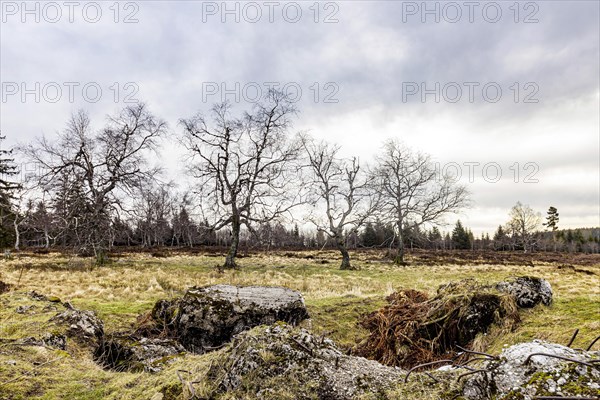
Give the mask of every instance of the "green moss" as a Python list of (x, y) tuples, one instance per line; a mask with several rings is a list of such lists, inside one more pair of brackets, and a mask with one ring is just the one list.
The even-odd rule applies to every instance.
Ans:
[(311, 319), (313, 331), (318, 334), (324, 333), (335, 342), (340, 348), (349, 349), (353, 347), (368, 336), (368, 331), (358, 325), (358, 321), (365, 315), (374, 311), (382, 307), (385, 303), (385, 298), (382, 296), (363, 298), (352, 296), (346, 296), (342, 298), (334, 297), (306, 301), (307, 308)]
[(511, 390), (510, 392), (503, 396), (501, 400), (522, 400), (526, 399), (525, 395), (519, 390)]
[(536, 385), (541, 383), (545, 383), (548, 380), (553, 378), (552, 374), (545, 372), (541, 371), (533, 374), (527, 383), (529, 385)]
[(578, 371), (580, 367), (576, 364), (570, 363), (554, 373), (538, 372), (532, 375), (527, 385), (534, 388), (536, 395), (540, 396), (549, 395), (553, 395), (547, 389), (549, 380), (553, 380), (555, 383), (562, 377), (568, 381), (565, 384), (558, 388), (564, 395), (592, 397), (596, 396), (600, 396), (600, 389), (592, 389), (589, 385), (595, 382), (590, 368), (588, 367), (587, 373), (582, 375)]

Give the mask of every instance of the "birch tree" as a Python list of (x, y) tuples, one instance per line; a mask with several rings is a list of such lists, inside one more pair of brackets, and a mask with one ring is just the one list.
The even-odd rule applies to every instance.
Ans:
[(240, 242), (240, 234), (243, 226), (253, 233), (255, 225), (276, 220), (289, 214), (290, 210), (302, 202), (299, 190), (291, 190), (298, 177), (297, 159), (299, 152), (298, 143), (290, 138), (289, 131), (297, 111), (286, 95), (276, 90), (269, 90), (262, 102), (256, 104), (252, 110), (237, 118), (232, 115), (232, 105), (226, 102), (214, 105), (209, 119), (200, 114), (180, 121), (184, 131), (182, 142), (188, 153), (189, 174), (196, 180), (197, 191), (202, 201), (201, 213), (214, 231), (227, 227), (231, 229), (231, 244), (222, 268), (237, 268), (236, 259)]
[(106, 125), (100, 130), (93, 130), (89, 115), (82, 110), (72, 115), (64, 132), (60, 133), (57, 139), (52, 141), (44, 137), (29, 145), (19, 148), (25, 157), (40, 166), (39, 187), (49, 192), (53, 192), (61, 181), (61, 177), (68, 176), (83, 190), (86, 226), (79, 231), (85, 236), (78, 238), (78, 246), (82, 252), (92, 251), (98, 262), (103, 262), (110, 240), (111, 211), (120, 205), (123, 197), (133, 197), (139, 187), (146, 185), (156, 178), (159, 168), (150, 165), (148, 157), (150, 153), (156, 150), (157, 140), (166, 133), (166, 123), (150, 113), (145, 105), (141, 103), (124, 108), (117, 116), (108, 116)]
[(403, 265), (405, 253), (403, 233), (407, 227), (419, 227), (425, 224), (435, 225), (441, 222), (447, 214), (456, 212), (469, 205), (469, 193), (465, 186), (459, 184), (449, 175), (439, 176), (429, 155), (413, 151), (396, 140), (389, 140), (384, 143), (381, 154), (376, 160), (376, 165), (372, 172), (372, 177), (382, 195), (381, 211), (388, 220), (394, 223), (397, 237), (397, 247), (395, 262)]
[(307, 219), (316, 226), (318, 231), (323, 233), (334, 242), (342, 256), (341, 269), (354, 269), (351, 264), (346, 242), (348, 236), (357, 232), (373, 214), (379, 203), (379, 195), (370, 184), (368, 177), (364, 172), (357, 158), (344, 159), (339, 156), (340, 147), (323, 141), (319, 142), (304, 134), (302, 141), (310, 177), (311, 199), (314, 208)]

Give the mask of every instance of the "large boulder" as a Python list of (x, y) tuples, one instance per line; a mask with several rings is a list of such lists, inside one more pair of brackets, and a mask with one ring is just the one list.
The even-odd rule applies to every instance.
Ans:
[(216, 348), (230, 341), (234, 335), (259, 325), (270, 324), (281, 321), (294, 325), (309, 317), (301, 293), (287, 288), (279, 287), (215, 285), (207, 287), (190, 289), (184, 297), (174, 303), (168, 303), (162, 302), (156, 305), (153, 313), (155, 318), (169, 331), (174, 332), (178, 340), (190, 351), (201, 353)]
[(336, 400), (346, 400), (358, 398), (362, 396), (376, 396), (367, 398), (389, 399), (385, 392), (395, 387), (407, 373), (399, 368), (383, 366), (377, 362), (360, 357), (346, 355), (338, 349), (331, 340), (322, 336), (316, 336), (305, 330), (282, 324), (260, 327), (236, 336), (231, 344), (219, 356), (213, 364), (206, 378), (212, 385), (212, 394), (228, 392), (234, 398), (282, 398)]
[[(531, 400), (539, 396), (552, 396), (567, 397), (576, 395), (594, 398), (600, 396), (600, 364), (594, 364), (589, 361), (600, 359), (600, 352), (589, 352), (573, 349), (557, 344), (534, 340), (535, 341), (514, 345), (504, 350), (498, 359), (489, 361), (483, 365), (482, 369), (488, 371), (475, 374), (464, 386), (463, 393), (465, 398), (476, 400), (510, 400), (514, 399)], [(580, 361), (589, 365), (581, 364), (543, 355), (531, 355), (537, 353), (542, 353)]]
[(544, 279), (535, 277), (518, 277), (518, 278), (511, 280), (498, 283), (496, 288), (500, 291), (512, 294), (515, 298), (518, 306), (522, 308), (531, 308), (541, 303), (547, 306), (551, 305), (553, 293), (550, 283)]

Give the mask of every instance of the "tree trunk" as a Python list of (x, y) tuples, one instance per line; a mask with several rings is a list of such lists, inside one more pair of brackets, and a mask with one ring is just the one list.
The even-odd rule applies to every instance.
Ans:
[(338, 249), (340, 252), (342, 256), (342, 262), (340, 266), (341, 271), (342, 270), (352, 270), (356, 268), (353, 268), (350, 262), (350, 256), (343, 239), (339, 239), (336, 241)]
[(96, 242), (93, 246), (94, 254), (96, 260), (95, 261), (96, 265), (105, 265), (108, 261), (108, 253), (107, 246), (101, 243), (96, 244)]
[(239, 268), (235, 261), (238, 251), (239, 247), (240, 233), (241, 228), (239, 220), (239, 217), (234, 217), (234, 220), (232, 224), (232, 239), (229, 251), (226, 257), (225, 262), (222, 269), (232, 269)]
[(405, 263), (404, 259), (405, 251), (403, 238), (402, 221), (398, 221), (398, 237), (397, 254), (394, 263), (398, 265), (404, 265)]
[(15, 234), (15, 242), (14, 246), (15, 250), (19, 250), (20, 248), (20, 238), (19, 223), (17, 222), (18, 218), (16, 215), (13, 221), (13, 222)]
[(48, 249), (50, 246), (50, 238), (47, 226), (44, 230), (45, 245), (45, 249)]

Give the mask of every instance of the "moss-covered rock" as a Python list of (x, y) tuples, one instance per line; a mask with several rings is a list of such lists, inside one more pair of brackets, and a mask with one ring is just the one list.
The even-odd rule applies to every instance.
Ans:
[(156, 303), (152, 313), (158, 331), (166, 332), (169, 336), (175, 338), (189, 351), (201, 353), (217, 348), (230, 341), (234, 335), (259, 325), (268, 325), (280, 321), (294, 325), (307, 318), (308, 314), (302, 295), (297, 291), (281, 287), (215, 285), (201, 288), (190, 289), (183, 298), (170, 301), (162, 300)]
[(522, 308), (531, 308), (541, 303), (547, 306), (551, 305), (553, 297), (553, 293), (550, 283), (544, 279), (535, 277), (523, 276), (525, 277), (518, 277), (514, 279), (498, 283), (496, 287), (499, 290), (510, 294), (514, 296), (518, 306)]
[[(564, 397), (573, 396), (600, 397), (600, 364), (589, 362), (600, 358), (600, 352), (589, 352), (573, 349), (557, 344), (535, 340), (531, 342), (518, 344), (505, 349), (497, 360), (491, 360), (484, 364), (483, 369), (488, 370), (478, 374), (466, 382), (464, 388), (464, 395), (466, 399), (488, 400), (511, 400), (516, 399), (531, 400), (537, 396), (557, 396)], [(580, 361), (588, 364), (588, 366), (556, 358), (550, 356), (557, 356)], [(552, 355), (532, 355), (537, 353)]]
[(96, 344), (102, 341), (104, 334), (104, 326), (102, 320), (98, 318), (93, 311), (75, 309), (66, 303), (68, 306), (64, 311), (59, 313), (50, 319), (50, 321), (62, 326), (66, 327), (66, 335), (82, 344)]
[(181, 354), (185, 353), (185, 349), (178, 343), (172, 340), (164, 339), (157, 339), (139, 338), (128, 335), (112, 335), (104, 339), (95, 351), (94, 356), (95, 361), (105, 368), (121, 372), (123, 371), (136, 372), (159, 372), (164, 364), (170, 361)]
[(340, 400), (364, 398), (377, 399), (388, 399), (388, 390), (395, 388), (406, 372), (397, 368), (383, 366), (376, 362), (360, 357), (346, 355), (339, 350), (331, 340), (321, 336), (316, 336), (305, 330), (284, 324), (277, 324), (269, 327), (262, 326), (236, 336), (231, 344), (222, 353), (204, 378), (213, 383), (212, 396), (219, 398), (222, 394), (225, 398), (306, 399)]

